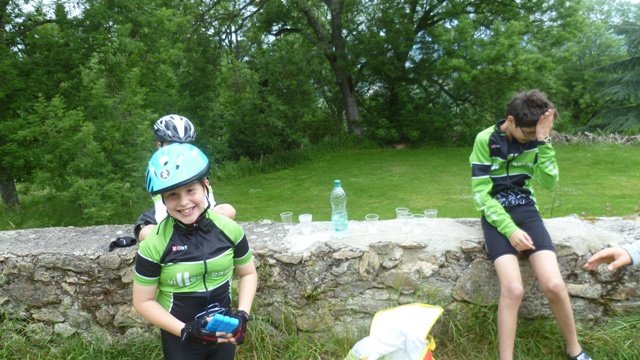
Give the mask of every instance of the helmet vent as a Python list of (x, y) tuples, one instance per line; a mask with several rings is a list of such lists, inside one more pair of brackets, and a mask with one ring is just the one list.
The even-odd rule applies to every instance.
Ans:
[(184, 158), (185, 157), (181, 156), (176, 159), (176, 170), (178, 170), (182, 164), (183, 160), (184, 162)]

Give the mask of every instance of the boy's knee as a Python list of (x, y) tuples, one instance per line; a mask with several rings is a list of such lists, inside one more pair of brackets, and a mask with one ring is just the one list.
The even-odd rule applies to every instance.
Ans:
[(214, 208), (214, 212), (232, 219), (235, 219), (236, 215), (236, 211), (234, 207), (232, 205), (228, 204), (224, 203), (226, 204), (220, 204), (215, 206)]
[(236, 211), (234, 207), (229, 204), (224, 204), (226, 205), (224, 210), (225, 216), (230, 217), (228, 218), (235, 219), (236, 217)]
[(564, 281), (560, 278), (561, 279), (554, 279), (542, 284), (542, 288), (544, 293), (550, 298), (555, 298), (564, 295), (567, 291)]
[(524, 295), (524, 289), (521, 283), (515, 282), (508, 284), (505, 286), (501, 287), (501, 296), (507, 297), (508, 299), (517, 301), (521, 301)]

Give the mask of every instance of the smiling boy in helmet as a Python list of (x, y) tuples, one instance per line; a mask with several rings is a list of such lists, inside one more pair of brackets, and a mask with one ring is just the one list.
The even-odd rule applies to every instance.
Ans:
[[(208, 159), (199, 149), (189, 144), (175, 143), (159, 148), (148, 163), (146, 189), (152, 195), (159, 195), (166, 206), (168, 214), (140, 245), (135, 262), (133, 293), (133, 306), (145, 319), (161, 329), (164, 359), (211, 359), (230, 360), (234, 358), (236, 347), (244, 342), (247, 323), (257, 288), (257, 274), (249, 244), (242, 227), (234, 221), (209, 209), (206, 179), (210, 169)], [(208, 332), (205, 326), (217, 313), (238, 319), (238, 327), (231, 332)], [(234, 272), (238, 279), (237, 306), (234, 311), (231, 291)]]
[[(196, 135), (195, 128), (189, 119), (183, 116), (173, 114), (164, 116), (157, 120), (154, 126), (154, 133), (156, 140), (156, 144), (158, 149), (173, 143), (191, 143), (195, 141)], [(134, 227), (134, 235), (140, 241), (144, 240), (151, 230), (163, 219), (167, 216), (166, 206), (160, 196), (153, 196), (154, 207), (146, 211), (139, 216)], [(235, 220), (236, 210), (232, 205), (226, 203), (220, 204), (216, 204), (208, 179), (205, 179), (205, 183), (208, 188), (208, 197), (210, 205), (214, 212)]]

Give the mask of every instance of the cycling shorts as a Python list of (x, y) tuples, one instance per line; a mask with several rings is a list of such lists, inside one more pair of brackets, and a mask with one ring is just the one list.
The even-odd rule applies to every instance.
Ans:
[(207, 360), (234, 360), (236, 346), (230, 343), (225, 343), (206, 345), (189, 342), (182, 343), (180, 338), (161, 329), (162, 345), (165, 360), (184, 360), (188, 359)]
[(505, 208), (516, 225), (530, 236), (534, 244), (535, 250), (528, 250), (520, 252), (514, 248), (506, 237), (498, 231), (496, 227), (488, 223), (483, 215), (481, 222), (483, 232), (485, 240), (485, 248), (492, 263), (500, 256), (510, 254), (520, 257), (528, 258), (532, 254), (538, 251), (545, 250), (556, 251), (551, 238), (536, 207), (532, 205), (523, 205), (521, 206), (509, 207)]

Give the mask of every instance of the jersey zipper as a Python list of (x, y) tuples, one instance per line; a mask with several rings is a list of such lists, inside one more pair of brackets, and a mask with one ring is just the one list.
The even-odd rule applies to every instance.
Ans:
[[(203, 284), (206, 294), (206, 298), (205, 309), (207, 309), (207, 312), (209, 311), (210, 299), (210, 292), (207, 285), (207, 280), (208, 268), (205, 247), (203, 241), (204, 238), (199, 230), (199, 225), (196, 221), (196, 223), (193, 230), (196, 236), (197, 242), (201, 252), (203, 261), (204, 271), (202, 277)], [(209, 314), (207, 313), (207, 317)]]

